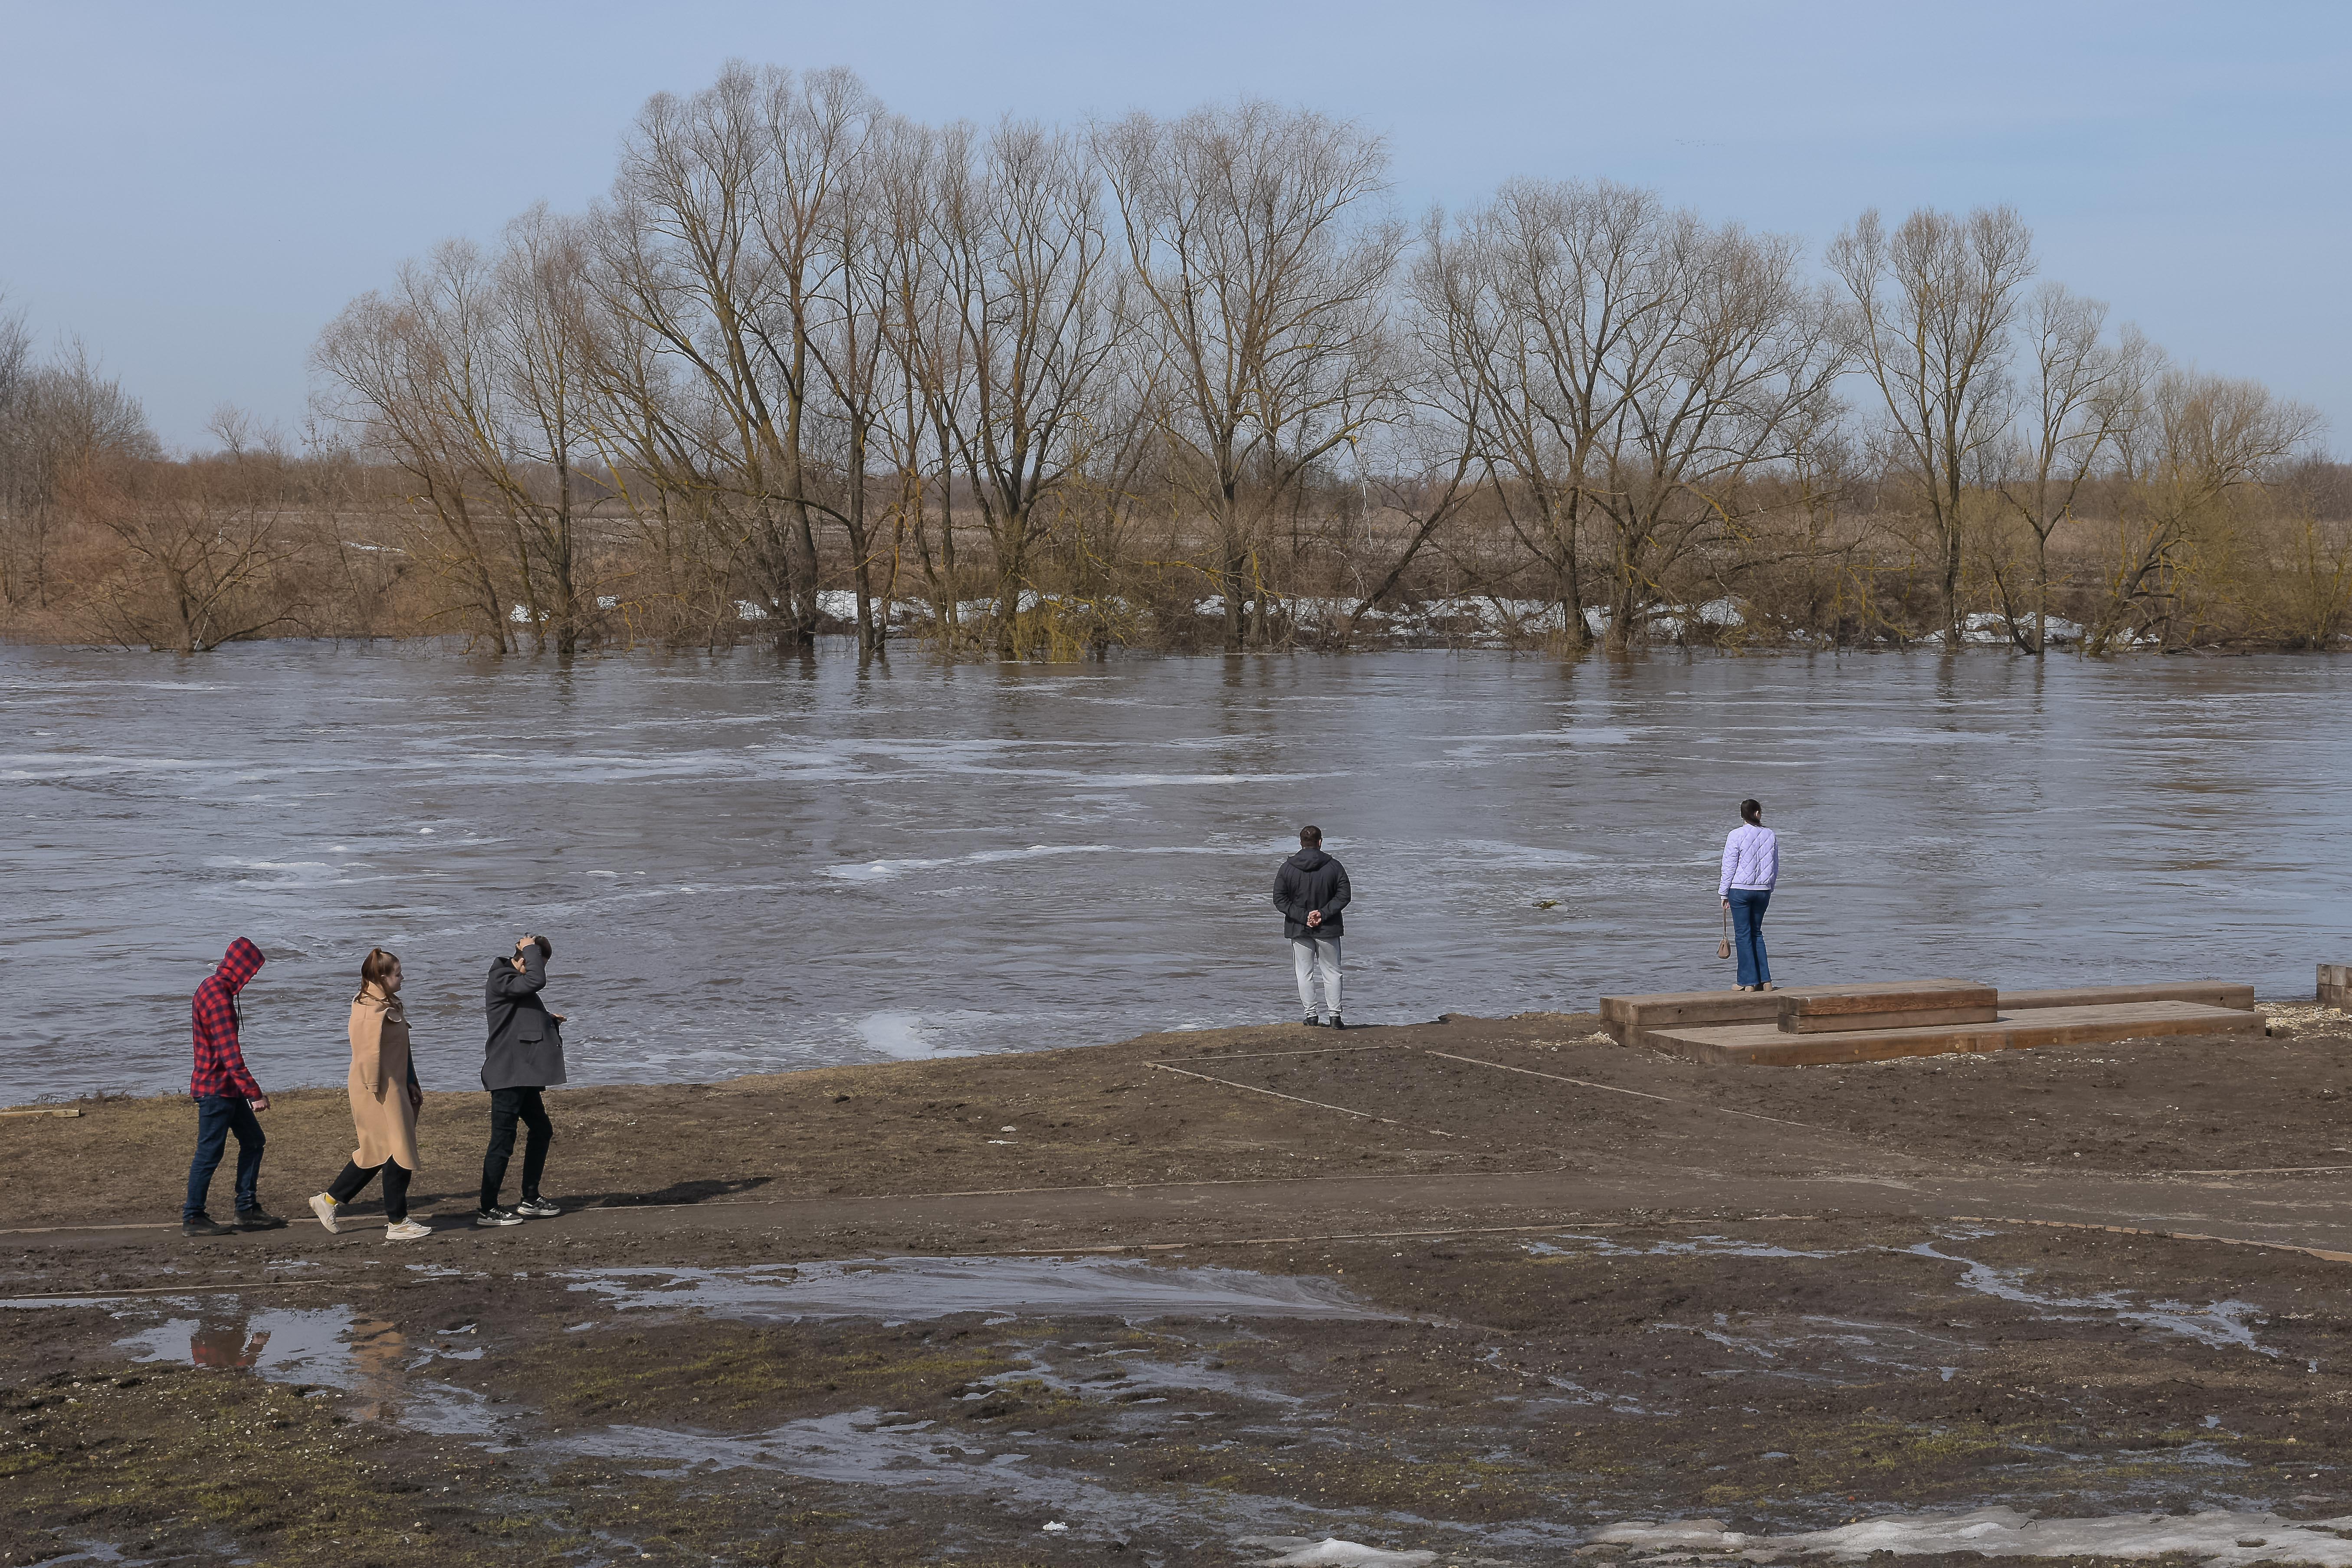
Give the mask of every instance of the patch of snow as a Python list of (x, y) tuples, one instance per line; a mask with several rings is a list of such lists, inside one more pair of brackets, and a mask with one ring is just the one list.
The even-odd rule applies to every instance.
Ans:
[(1738, 626), (1745, 625), (1745, 617), (1735, 598), (1721, 597), (1698, 606), (1697, 618), (1704, 624), (1721, 626)]
[(1288, 1548), (1283, 1554), (1265, 1561), (1265, 1568), (1413, 1568), (1433, 1562), (1436, 1554), (1433, 1551), (1391, 1552), (1334, 1538), (1316, 1542), (1311, 1538), (1272, 1536), (1245, 1536), (1236, 1544), (1275, 1550)]
[(2210, 1568), (2267, 1562), (2316, 1564), (2324, 1568), (2352, 1568), (2352, 1541), (2336, 1532), (2352, 1528), (2352, 1516), (2297, 1522), (2271, 1513), (2213, 1511), (2184, 1516), (2158, 1514), (2042, 1519), (2009, 1508), (1993, 1507), (1953, 1514), (1891, 1515), (1822, 1531), (1783, 1535), (1750, 1534), (1727, 1530), (1719, 1521), (1628, 1521), (1597, 1531), (1593, 1541), (1650, 1549), (1749, 1553), (1780, 1552), (1859, 1560), (1879, 1551), (1902, 1555), (1970, 1552), (1983, 1556), (2152, 1558), (2175, 1553), (2196, 1556)]

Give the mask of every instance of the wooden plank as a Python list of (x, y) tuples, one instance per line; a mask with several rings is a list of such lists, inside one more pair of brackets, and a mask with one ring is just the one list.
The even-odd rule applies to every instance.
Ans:
[(1648, 1031), (1647, 1042), (1658, 1048), (1716, 1065), (1795, 1066), (1887, 1059), (1912, 1056), (1969, 1053), (2142, 1038), (2213, 1037), (2260, 1039), (2266, 1023), (2259, 1013), (2169, 1001), (2005, 1012), (1992, 1023), (1923, 1028), (1873, 1028), (1825, 1034), (1792, 1035), (1756, 1024)]
[(1946, 1006), (1903, 1008), (1817, 1016), (1783, 1011), (1775, 1025), (1779, 1032), (1791, 1036), (1869, 1030), (1989, 1024), (1997, 1021), (2001, 1015), (1986, 990), (1986, 1001)]
[(2319, 1005), (2343, 1008), (2352, 1008), (2352, 964), (2318, 964), (2315, 1000)]
[(1643, 1033), (1654, 1027), (1775, 1021), (1783, 997), (1915, 992), (1937, 988), (1974, 989), (1975, 982), (1949, 979), (1790, 986), (1770, 992), (1739, 992), (1736, 990), (1608, 996), (1600, 999), (1604, 1027), (1620, 1045), (1640, 1044)]
[(2004, 1013), (2032, 1008), (2105, 1005), (2155, 1001), (2179, 1001), (2244, 1011), (2255, 1007), (2253, 986), (2211, 981), (2144, 983), (2137, 984), (2000, 991), (1998, 1004)]

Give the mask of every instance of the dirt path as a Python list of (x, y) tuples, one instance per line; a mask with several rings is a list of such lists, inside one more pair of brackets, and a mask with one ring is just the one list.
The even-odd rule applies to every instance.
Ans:
[[(194, 1562), (908, 1563), (1254, 1563), (1327, 1534), (1463, 1563), (1549, 1563), (1577, 1549), (1614, 1556), (1613, 1521), (1709, 1517), (1762, 1535), (1999, 1504), (2057, 1517), (2221, 1511), (2209, 1534), (2335, 1541), (2284, 1521), (2352, 1514), (2352, 1179), (2338, 1109), (2352, 1054), (2339, 1020), (2228, 1053), (2162, 1044), (1786, 1072), (1725, 1073), (1597, 1043), (1585, 1018), (1544, 1017), (1372, 1030), (1308, 1051), (1295, 1028), (1155, 1037), (1082, 1051), (819, 1072), (724, 1085), (561, 1093), (550, 1189), (577, 1207), (512, 1231), (463, 1226), (478, 1097), (436, 1097), (421, 1187), (442, 1231), (395, 1248), (370, 1228), (184, 1241), (168, 1220), (186, 1152), (184, 1104), (106, 1101), (80, 1119), (0, 1121), (0, 1561), (28, 1562), (82, 1543)], [(275, 1114), (266, 1198), (293, 1213), (299, 1175), (339, 1164), (348, 1131), (338, 1096), (288, 1096)]]

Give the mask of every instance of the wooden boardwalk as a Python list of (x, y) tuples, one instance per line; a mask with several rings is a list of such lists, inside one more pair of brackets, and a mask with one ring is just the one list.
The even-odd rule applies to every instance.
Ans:
[(1797, 987), (1769, 993), (1710, 992), (1601, 998), (1605, 1027), (1621, 1045), (1638, 1045), (1718, 1065), (1794, 1066), (2152, 1038), (2261, 1039), (2266, 1028), (2249, 985), (2200, 982), (1999, 992), (1965, 980), (1934, 980)]

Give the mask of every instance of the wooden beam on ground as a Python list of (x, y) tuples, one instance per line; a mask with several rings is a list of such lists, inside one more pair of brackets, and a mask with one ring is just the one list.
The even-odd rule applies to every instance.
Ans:
[(2103, 1043), (2138, 1038), (2211, 1037), (2234, 1041), (2263, 1038), (2267, 1021), (2258, 1013), (2174, 1002), (2141, 1002), (2096, 1006), (2041, 1008), (2002, 1013), (1994, 1023), (1922, 1028), (1878, 1028), (1811, 1035), (1784, 1034), (1774, 1025), (1755, 1024), (1649, 1030), (1645, 1041), (1653, 1047), (1715, 1065), (1798, 1066), (1880, 1060), (1927, 1055), (1976, 1053), (2056, 1045)]
[(1878, 991), (1797, 994), (1780, 994), (1776, 1027), (1786, 1034), (1814, 1034), (1873, 1029), (1949, 1026), (1992, 1023), (1998, 1018), (1997, 994), (1991, 986), (1937, 987), (1908, 992)]

